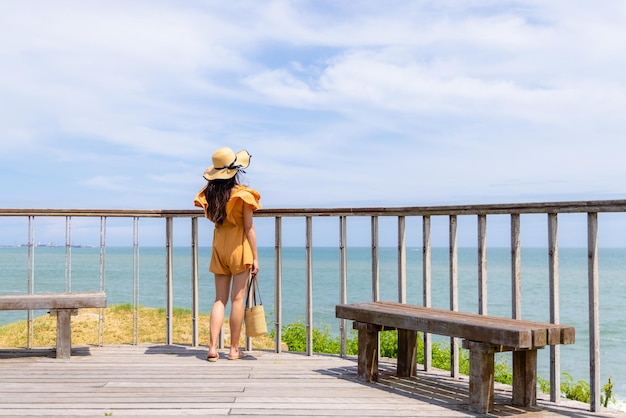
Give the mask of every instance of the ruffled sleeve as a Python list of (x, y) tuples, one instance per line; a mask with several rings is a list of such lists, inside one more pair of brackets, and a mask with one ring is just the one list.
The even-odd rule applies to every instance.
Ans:
[(261, 197), (259, 193), (255, 190), (246, 186), (237, 185), (231, 192), (230, 200), (228, 204), (231, 205), (233, 200), (237, 198), (241, 199), (247, 204), (253, 208), (253, 210), (261, 209), (260, 199)]
[(194, 206), (199, 207), (200, 207), (204, 210), (205, 216), (205, 217), (209, 217), (207, 215), (208, 203), (206, 199), (205, 192), (207, 186), (205, 186), (196, 196), (194, 200)]
[(236, 212), (235, 207), (239, 201), (243, 201), (243, 203), (251, 207), (253, 211), (260, 209), (261, 205), (259, 201), (261, 197), (259, 193), (255, 190), (246, 186), (238, 185), (232, 189), (229, 201), (226, 208), (227, 216), (227, 220), (234, 224), (237, 223), (233, 216)]

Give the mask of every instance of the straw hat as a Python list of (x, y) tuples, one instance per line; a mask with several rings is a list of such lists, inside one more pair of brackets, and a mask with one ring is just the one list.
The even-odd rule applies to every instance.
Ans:
[(204, 178), (209, 181), (219, 179), (229, 179), (236, 175), (239, 170), (247, 168), (249, 166), (251, 155), (246, 150), (242, 150), (235, 154), (229, 147), (223, 147), (214, 152), (212, 156), (213, 165), (207, 168), (204, 172)]

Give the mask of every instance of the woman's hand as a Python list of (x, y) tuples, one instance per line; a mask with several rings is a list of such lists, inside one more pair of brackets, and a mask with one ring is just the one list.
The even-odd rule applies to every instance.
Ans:
[(251, 269), (251, 274), (253, 279), (256, 279), (256, 277), (259, 271), (259, 264), (258, 259), (254, 259), (253, 262)]

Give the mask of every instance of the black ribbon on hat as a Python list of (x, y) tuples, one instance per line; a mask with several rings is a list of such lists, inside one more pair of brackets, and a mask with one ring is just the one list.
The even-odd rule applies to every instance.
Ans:
[(229, 164), (231, 165), (220, 167), (222, 168), (215, 168), (216, 170), (231, 169), (238, 169), (242, 167), (242, 165), (235, 165), (236, 161), (237, 161), (237, 157), (236, 156), (232, 163)]
[(235, 158), (232, 163), (231, 162), (229, 166), (224, 166), (220, 168), (215, 168), (216, 170), (231, 169), (236, 169), (242, 172), (243, 174), (246, 171), (242, 170), (243, 165), (241, 164), (236, 165), (237, 157), (236, 155)]

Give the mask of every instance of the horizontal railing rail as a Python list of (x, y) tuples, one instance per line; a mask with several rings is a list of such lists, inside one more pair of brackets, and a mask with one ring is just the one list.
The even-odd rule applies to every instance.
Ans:
[[(588, 285), (589, 299), (589, 359), (591, 402), (591, 411), (597, 411), (600, 405), (600, 359), (598, 243), (598, 213), (626, 213), (626, 200), (589, 201), (397, 207), (333, 208), (288, 208), (262, 209), (255, 212), (255, 217), (275, 219), (274, 281), (275, 349), (280, 353), (282, 332), (282, 263), (283, 257), (282, 218), (305, 218), (305, 234), (306, 316), (306, 352), (311, 355), (313, 344), (313, 218), (333, 217), (339, 219), (339, 269), (340, 303), (347, 302), (347, 219), (351, 217), (370, 217), (371, 222), (372, 300), (379, 300), (379, 217), (397, 217), (398, 257), (398, 301), (406, 304), (406, 217), (422, 218), (422, 240), (423, 306), (430, 306), (432, 302), (431, 291), (432, 272), (431, 251), (431, 217), (448, 217), (450, 289), (450, 310), (458, 310), (458, 217), (470, 216), (477, 218), (478, 298), (479, 313), (487, 314), (487, 217), (491, 215), (508, 215), (510, 219), (511, 243), (511, 305), (513, 318), (521, 318), (520, 215), (533, 214), (547, 215), (550, 295), (550, 321), (556, 323), (560, 320), (558, 237), (558, 214), (587, 214)], [(205, 214), (200, 210), (54, 209), (0, 209), (0, 217), (27, 217), (29, 221), (29, 255), (28, 290), (32, 293), (35, 274), (32, 260), (34, 244), (32, 220), (38, 217), (66, 217), (66, 247), (71, 248), (71, 218), (76, 217), (100, 218), (100, 288), (104, 288), (106, 248), (106, 219), (111, 218), (128, 218), (133, 220), (133, 303), (134, 307), (133, 328), (134, 343), (138, 343), (138, 327), (136, 310), (138, 306), (138, 220), (142, 218), (165, 218), (166, 252), (166, 344), (172, 343), (173, 283), (173, 219), (184, 218), (191, 219), (192, 296), (192, 338), (194, 346), (198, 345), (198, 219)], [(551, 400), (556, 401), (560, 396), (560, 352), (558, 346), (552, 346), (550, 354)], [(458, 375), (458, 341), (451, 339), (451, 374)], [(430, 335), (424, 335), (425, 358), (423, 367), (430, 368), (432, 343)], [(345, 320), (340, 323), (340, 355), (345, 356), (347, 332)], [(66, 273), (66, 280), (71, 281), (71, 273)], [(100, 324), (100, 332), (104, 333), (104, 325)], [(71, 250), (66, 255), (71, 262)]]
[[(262, 217), (341, 216), (424, 216), (465, 215), (525, 214), (560, 213), (619, 212), (626, 212), (626, 200), (598, 200), (590, 201), (543, 202), (529, 203), (485, 204), (434, 206), (376, 207), (334, 208), (281, 208), (261, 209), (255, 212), (255, 216)], [(22, 209), (0, 208), (0, 216), (46, 216), (125, 217), (156, 218), (179, 217), (186, 218), (203, 216), (203, 211), (196, 209), (172, 210), (112, 209)]]

